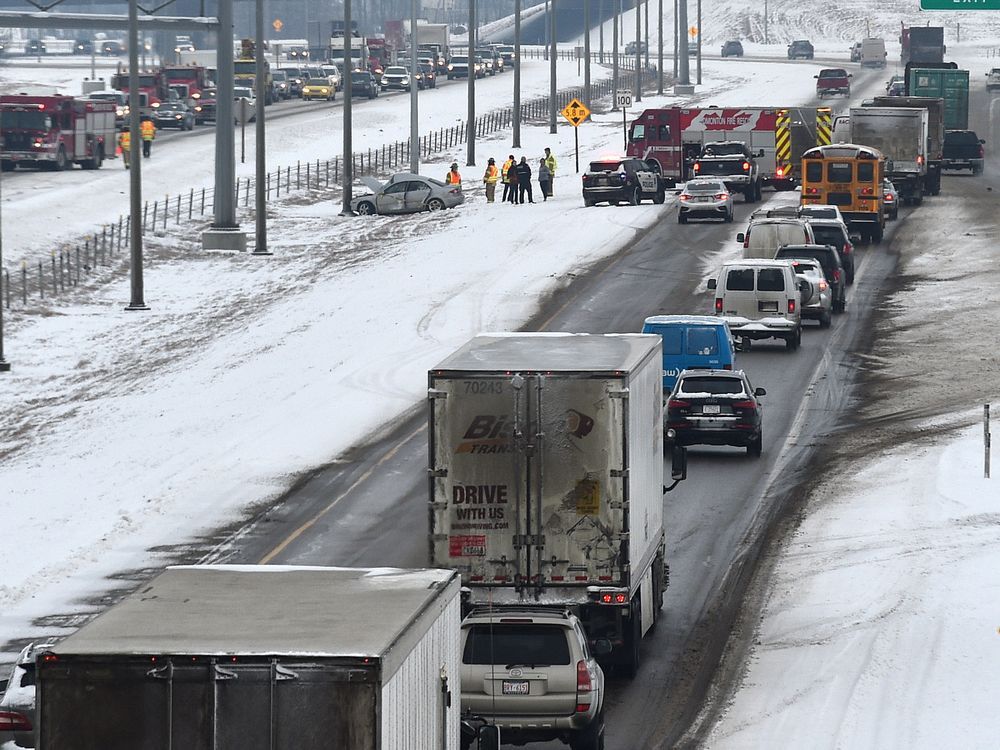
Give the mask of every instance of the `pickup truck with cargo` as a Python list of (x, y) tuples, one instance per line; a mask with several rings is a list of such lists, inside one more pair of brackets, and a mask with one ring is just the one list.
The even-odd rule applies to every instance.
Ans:
[(706, 143), (700, 155), (691, 168), (695, 177), (714, 177), (723, 181), (730, 192), (743, 194), (745, 203), (759, 202), (761, 196), (761, 179), (759, 167), (756, 159), (765, 155), (763, 150), (753, 151), (740, 141)]
[(942, 164), (942, 169), (969, 169), (974, 174), (981, 174), (983, 170), (985, 154), (984, 149), (985, 140), (979, 138), (975, 131), (963, 130), (950, 130), (945, 133)]
[(928, 117), (927, 172), (925, 178), (925, 194), (939, 195), (941, 186), (941, 174), (945, 134), (944, 113), (944, 101), (940, 98), (920, 96), (876, 96), (869, 105), (866, 101), (862, 106), (926, 109)]
[[(429, 552), (433, 567), (451, 567), (461, 574), (466, 607), (551, 607), (570, 610), (581, 620), (592, 648), (607, 639), (613, 648), (602, 663), (622, 666), (633, 675), (639, 666), (639, 643), (659, 617), (668, 580), (663, 515), (663, 411), (661, 338), (657, 335), (613, 334), (518, 333), (477, 335), (428, 373), (429, 427)], [(683, 479), (683, 448), (674, 452), (675, 481)]]
[(458, 575), (447, 570), (358, 569), (314, 567), (205, 565), (170, 567), (37, 659), (38, 747), (42, 750), (264, 750), (281, 747), (302, 750), (458, 750), (460, 727), (460, 599)]
[(868, 146), (882, 152), (887, 161), (886, 175), (892, 182), (905, 204), (921, 204), (926, 189), (925, 182), (928, 158), (928, 113), (926, 109), (887, 107), (860, 107), (849, 110), (851, 143)]

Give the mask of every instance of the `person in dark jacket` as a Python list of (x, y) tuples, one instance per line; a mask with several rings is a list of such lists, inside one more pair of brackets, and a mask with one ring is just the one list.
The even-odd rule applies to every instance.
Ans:
[(550, 193), (551, 179), (551, 175), (545, 158), (540, 158), (537, 177), (544, 200), (546, 201)]
[(519, 203), (519, 192), (518, 188), (519, 180), (518, 178), (517, 163), (512, 154), (509, 158), (511, 162), (510, 166), (507, 171), (509, 193), (506, 198), (513, 204)]
[(527, 195), (529, 203), (534, 203), (533, 199), (531, 181), (532, 171), (530, 166), (527, 162), (526, 157), (522, 156), (516, 168), (518, 184), (519, 202), (523, 204), (525, 201), (525, 193)]

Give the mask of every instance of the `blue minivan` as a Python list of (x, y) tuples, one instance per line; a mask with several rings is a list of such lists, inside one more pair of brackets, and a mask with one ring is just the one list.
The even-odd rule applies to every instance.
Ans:
[(663, 344), (663, 387), (666, 392), (672, 389), (681, 371), (690, 368), (702, 368), (730, 370), (734, 368), (735, 348), (729, 328), (725, 321), (711, 316), (683, 315), (660, 315), (646, 318), (641, 333), (657, 334), (661, 336)]

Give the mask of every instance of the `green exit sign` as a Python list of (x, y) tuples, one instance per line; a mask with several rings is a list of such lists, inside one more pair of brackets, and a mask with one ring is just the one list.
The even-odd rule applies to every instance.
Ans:
[(921, 10), (928, 11), (959, 11), (982, 10), (1000, 10), (1000, 0), (920, 0), (920, 6)]

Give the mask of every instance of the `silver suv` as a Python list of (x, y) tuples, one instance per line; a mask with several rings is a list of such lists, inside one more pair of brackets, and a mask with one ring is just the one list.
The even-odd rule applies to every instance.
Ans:
[(52, 648), (53, 644), (47, 642), (38, 644), (29, 644), (22, 649), (6, 681), (6, 687), (0, 695), (0, 747), (12, 741), (16, 748), (35, 748), (35, 741), (33, 725), (35, 718), (35, 660), (39, 654)]
[[(474, 609), (462, 623), (461, 713), (481, 716), (499, 728), (502, 742), (518, 744), (559, 739), (576, 750), (602, 750), (604, 746), (604, 674), (588, 646), (588, 640), (578, 618), (564, 609), (520, 608)], [(595, 652), (610, 652), (610, 641), (596, 641)]]

